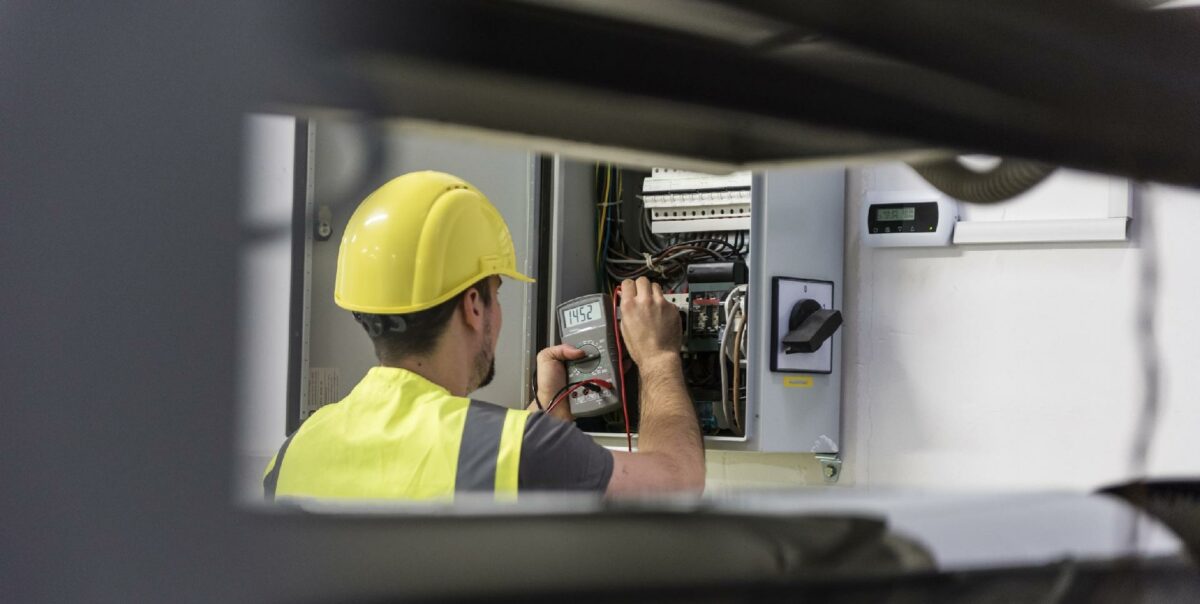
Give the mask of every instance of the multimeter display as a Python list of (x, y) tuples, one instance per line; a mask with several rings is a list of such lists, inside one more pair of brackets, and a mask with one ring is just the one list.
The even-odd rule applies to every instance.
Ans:
[(571, 329), (590, 322), (603, 320), (602, 307), (600, 302), (596, 301), (589, 304), (566, 309), (563, 312), (563, 325), (564, 330)]

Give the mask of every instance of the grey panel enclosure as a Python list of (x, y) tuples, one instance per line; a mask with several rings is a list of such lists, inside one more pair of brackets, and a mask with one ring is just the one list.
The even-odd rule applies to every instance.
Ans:
[(751, 278), (750, 299), (753, 309), (749, 323), (753, 338), (749, 360), (751, 368), (748, 396), (754, 407), (748, 445), (758, 451), (832, 453), (839, 452), (841, 396), (842, 336), (839, 329), (821, 348), (831, 347), (832, 368), (829, 373), (808, 373), (796, 380), (796, 374), (769, 371), (770, 355), (780, 342), (772, 329), (772, 279), (782, 277), (832, 282), (832, 309), (842, 309), (845, 169), (840, 167), (782, 169), (756, 174), (753, 185)]

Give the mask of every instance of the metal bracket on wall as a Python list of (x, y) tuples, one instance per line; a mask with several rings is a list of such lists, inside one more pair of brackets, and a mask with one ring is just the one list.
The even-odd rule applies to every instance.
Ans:
[(314, 234), (314, 240), (319, 241), (325, 241), (329, 240), (332, 234), (332, 213), (329, 205), (322, 205), (318, 208)]
[(826, 484), (836, 484), (840, 478), (842, 462), (839, 455), (835, 454), (817, 454), (816, 458), (821, 467), (822, 476)]

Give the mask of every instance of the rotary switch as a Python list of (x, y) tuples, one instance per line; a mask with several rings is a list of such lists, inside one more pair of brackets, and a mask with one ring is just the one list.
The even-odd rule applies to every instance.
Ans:
[(812, 299), (802, 299), (794, 304), (789, 316), (788, 331), (782, 342), (785, 354), (812, 353), (819, 349), (837, 330), (844, 323), (840, 311), (822, 308), (820, 303)]
[(589, 374), (596, 370), (600, 363), (601, 358), (599, 349), (591, 342), (580, 344), (579, 349), (585, 353), (585, 357), (573, 362), (572, 365), (583, 374)]

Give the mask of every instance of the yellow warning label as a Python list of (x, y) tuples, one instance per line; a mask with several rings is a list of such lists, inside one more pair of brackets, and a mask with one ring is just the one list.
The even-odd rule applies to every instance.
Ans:
[(784, 387), (791, 388), (811, 388), (813, 385), (813, 380), (812, 376), (786, 376), (783, 380)]

